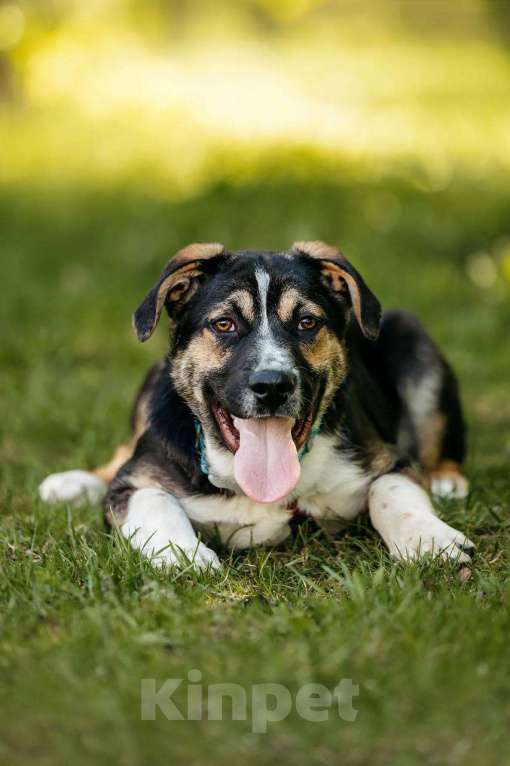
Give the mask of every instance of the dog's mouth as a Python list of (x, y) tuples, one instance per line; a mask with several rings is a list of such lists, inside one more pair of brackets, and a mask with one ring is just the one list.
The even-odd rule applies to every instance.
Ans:
[(234, 475), (239, 486), (252, 499), (258, 502), (268, 503), (280, 500), (294, 490), (299, 479), (300, 473), (299, 451), (308, 440), (316, 412), (315, 407), (304, 418), (296, 419), (288, 417), (259, 417), (244, 419), (233, 416), (217, 402), (210, 407), (225, 446), (234, 454)]
[[(218, 403), (213, 403), (211, 410), (225, 445), (234, 455), (240, 447), (240, 431), (233, 422), (241, 420), (232, 416), (229, 412)], [(291, 428), (291, 435), (298, 452), (303, 447), (309, 436), (313, 424), (315, 409), (307, 414), (304, 418), (299, 419), (295, 419)], [(272, 418), (263, 417), (255, 419), (260, 420), (269, 420)], [(285, 420), (290, 420), (290, 418), (281, 418)]]

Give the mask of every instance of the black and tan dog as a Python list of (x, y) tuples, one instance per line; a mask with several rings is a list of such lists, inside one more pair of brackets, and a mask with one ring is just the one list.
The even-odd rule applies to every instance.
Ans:
[(396, 558), (415, 558), (427, 553), (466, 562), (474, 546), (464, 535), (441, 521), (435, 514), (425, 484), (438, 494), (466, 495), (467, 482), (459, 471), (464, 457), (464, 426), (454, 373), (415, 318), (398, 311), (381, 314), (379, 302), (350, 263), (336, 249), (321, 242), (298, 242), (285, 252), (246, 251), (230, 253), (220, 244), (194, 244), (180, 251), (170, 262), (133, 317), (135, 330), (142, 343), (151, 336), (165, 307), (175, 327), (168, 356), (151, 370), (135, 403), (132, 442), (119, 448), (110, 464), (94, 472), (72, 471), (49, 476), (39, 488), (45, 501), (94, 501), (105, 495), (106, 519), (157, 564), (219, 565), (217, 555), (196, 537), (196, 530), (215, 529), (226, 544), (238, 548), (259, 544), (278, 544), (289, 534), (291, 518), (298, 510), (330, 529), (368, 509), (372, 523)]

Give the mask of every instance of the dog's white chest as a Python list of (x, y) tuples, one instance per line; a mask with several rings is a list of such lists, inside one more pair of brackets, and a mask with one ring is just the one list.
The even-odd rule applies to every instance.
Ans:
[[(273, 504), (258, 504), (242, 494), (235, 482), (231, 454), (208, 447), (207, 454), (210, 470), (210, 479), (215, 485), (233, 490), (236, 494), (230, 498), (219, 496), (199, 496), (183, 498), (182, 502), (191, 520), (202, 527), (216, 526), (224, 540), (240, 548), (250, 544), (273, 543), (283, 538), (282, 526), (286, 527), (296, 508), (317, 519), (353, 519), (366, 505), (369, 485), (372, 479), (350, 456), (335, 450), (333, 437), (317, 436), (310, 453), (303, 459), (301, 476), (295, 491), (284, 500)], [(246, 535), (239, 536), (240, 527), (249, 530), (250, 540), (246, 540)]]
[(330, 519), (339, 518), (351, 520), (367, 505), (368, 489), (373, 477), (359, 466), (352, 456), (336, 450), (334, 446), (334, 439), (330, 437), (318, 436), (310, 453), (304, 460), (301, 478), (296, 491), (296, 497), (300, 509), (318, 519)]

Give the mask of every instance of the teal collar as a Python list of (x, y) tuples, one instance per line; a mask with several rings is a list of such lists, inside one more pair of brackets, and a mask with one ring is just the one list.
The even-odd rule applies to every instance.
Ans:
[[(195, 445), (199, 454), (200, 466), (202, 473), (208, 476), (209, 474), (209, 467), (206, 455), (206, 450), (205, 439), (202, 426), (199, 420), (195, 418), (195, 428), (196, 438)], [(299, 451), (299, 460), (302, 462), (311, 449), (314, 441), (319, 432), (321, 424), (320, 420), (311, 430), (308, 439)]]

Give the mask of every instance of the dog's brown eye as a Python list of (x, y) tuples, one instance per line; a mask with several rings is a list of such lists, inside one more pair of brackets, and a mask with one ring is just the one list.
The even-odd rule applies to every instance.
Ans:
[(298, 324), (298, 329), (302, 331), (310, 331), (316, 329), (318, 325), (318, 320), (311, 316), (306, 316), (301, 319)]
[(220, 318), (212, 322), (212, 326), (215, 331), (219, 333), (231, 333), (236, 331), (237, 327), (233, 320), (226, 318)]

